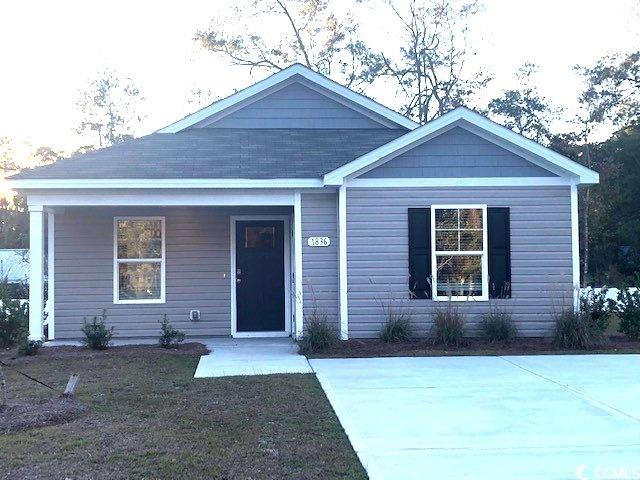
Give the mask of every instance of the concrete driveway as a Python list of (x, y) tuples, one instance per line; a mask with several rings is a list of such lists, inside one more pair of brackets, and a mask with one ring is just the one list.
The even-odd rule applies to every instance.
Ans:
[(566, 479), (640, 479), (640, 355), (464, 357), (348, 359), (310, 360), (312, 365), (355, 449), (372, 479), (530, 479), (543, 480)]

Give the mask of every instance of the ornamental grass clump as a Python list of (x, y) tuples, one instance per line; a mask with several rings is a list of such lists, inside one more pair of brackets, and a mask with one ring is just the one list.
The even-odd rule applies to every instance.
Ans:
[(432, 328), (432, 334), (433, 340), (436, 345), (441, 345), (445, 347), (459, 347), (463, 345), (466, 332), (466, 321), (464, 316), (453, 302), (449, 300), (446, 303), (446, 307), (437, 307), (434, 316), (434, 322)]
[(580, 349), (584, 350), (593, 348), (597, 343), (598, 337), (590, 326), (588, 316), (582, 312), (576, 312), (566, 309), (556, 314), (555, 318), (554, 337), (554, 345), (559, 348), (566, 349)]
[(390, 343), (406, 341), (410, 340), (413, 336), (413, 328), (408, 316), (396, 316), (394, 317), (388, 317), (379, 334), (380, 340), (386, 343)]
[(404, 299), (397, 299), (393, 292), (389, 287), (386, 300), (379, 300), (382, 311), (385, 318), (385, 322), (382, 327), (379, 333), (379, 339), (386, 343), (400, 342), (410, 340), (414, 333), (410, 315), (407, 310), (407, 306)]
[(480, 322), (480, 327), (481, 333), (484, 339), (492, 343), (499, 342), (508, 343), (514, 340), (518, 334), (516, 326), (510, 313), (504, 310), (494, 309), (488, 313), (484, 314)]
[(298, 341), (299, 351), (302, 355), (307, 355), (326, 352), (331, 350), (337, 346), (340, 342), (337, 334), (335, 330), (329, 323), (327, 315), (319, 310), (314, 306), (312, 313), (306, 316), (304, 324), (305, 328), (302, 338)]

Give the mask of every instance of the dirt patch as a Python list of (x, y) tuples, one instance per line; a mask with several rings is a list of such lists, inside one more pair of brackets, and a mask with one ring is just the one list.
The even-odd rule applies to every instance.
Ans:
[(43, 402), (26, 402), (9, 404), (0, 410), (0, 435), (51, 425), (56, 425), (64, 423), (79, 417), (87, 412), (87, 408), (74, 398), (70, 397), (57, 397)]
[(631, 340), (618, 336), (612, 336), (602, 345), (594, 349), (584, 350), (562, 350), (555, 347), (549, 338), (533, 338), (519, 339), (509, 343), (491, 343), (478, 339), (471, 339), (463, 346), (455, 348), (446, 348), (434, 345), (425, 339), (393, 343), (386, 343), (376, 339), (366, 340), (347, 340), (329, 352), (312, 354), (308, 358), (361, 358), (407, 356), (461, 356), (484, 355), (538, 355), (561, 354), (609, 354), (640, 353), (640, 342)]

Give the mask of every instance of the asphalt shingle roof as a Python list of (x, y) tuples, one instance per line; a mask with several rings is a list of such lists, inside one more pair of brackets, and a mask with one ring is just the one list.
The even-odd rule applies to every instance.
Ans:
[(221, 178), (263, 179), (284, 178), (317, 178), (403, 135), (406, 129), (191, 129), (176, 133), (156, 133), (109, 147), (64, 159), (50, 165), (23, 171), (11, 178), (20, 179), (114, 179)]

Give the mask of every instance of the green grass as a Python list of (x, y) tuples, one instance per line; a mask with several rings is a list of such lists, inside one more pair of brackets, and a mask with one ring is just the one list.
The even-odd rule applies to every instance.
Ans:
[[(0, 478), (17, 479), (37, 478), (108, 479), (238, 479), (289, 478), (294, 479), (367, 478), (315, 377), (311, 375), (280, 375), (193, 380), (192, 376), (198, 360), (198, 355), (162, 351), (159, 347), (121, 350), (57, 356), (49, 347), (35, 357), (17, 360), (14, 365), (29, 374), (62, 388), (71, 373), (80, 373), (78, 398), (89, 407), (89, 414), (67, 423), (0, 436)], [(51, 396), (51, 392), (17, 375), (13, 369), (6, 368), (10, 401), (28, 398), (43, 400)]]

